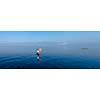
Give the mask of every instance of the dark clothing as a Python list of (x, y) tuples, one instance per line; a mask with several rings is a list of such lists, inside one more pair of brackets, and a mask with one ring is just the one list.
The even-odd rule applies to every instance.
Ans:
[(40, 54), (38, 53), (35, 54), (38, 56), (40, 56)]

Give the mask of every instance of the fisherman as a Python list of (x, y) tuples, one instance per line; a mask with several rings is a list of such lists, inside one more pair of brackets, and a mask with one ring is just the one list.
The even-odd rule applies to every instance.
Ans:
[(42, 48), (39, 48), (36, 50), (37, 60), (40, 61), (40, 53), (42, 50)]
[(36, 55), (39, 56), (40, 56), (40, 52), (37, 48)]

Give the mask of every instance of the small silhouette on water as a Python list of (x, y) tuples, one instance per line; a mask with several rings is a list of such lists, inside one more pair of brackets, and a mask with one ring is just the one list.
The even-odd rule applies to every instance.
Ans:
[(80, 48), (83, 50), (88, 50), (88, 48)]
[(41, 60), (40, 53), (42, 50), (42, 48), (38, 48), (36, 51), (37, 60), (40, 61)]

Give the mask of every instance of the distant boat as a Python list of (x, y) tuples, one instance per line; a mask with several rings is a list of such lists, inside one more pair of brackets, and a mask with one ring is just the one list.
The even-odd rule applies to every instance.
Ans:
[(83, 50), (88, 50), (88, 48), (80, 48)]

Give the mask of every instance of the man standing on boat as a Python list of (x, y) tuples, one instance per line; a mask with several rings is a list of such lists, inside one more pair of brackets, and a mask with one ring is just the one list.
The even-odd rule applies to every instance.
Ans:
[(41, 58), (40, 57), (40, 53), (42, 50), (42, 48), (38, 48), (36, 51), (37, 59), (39, 62)]

